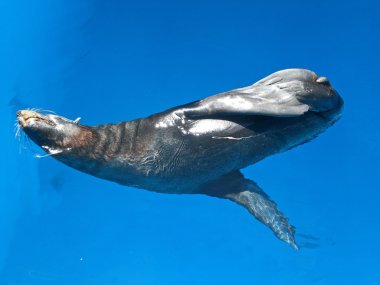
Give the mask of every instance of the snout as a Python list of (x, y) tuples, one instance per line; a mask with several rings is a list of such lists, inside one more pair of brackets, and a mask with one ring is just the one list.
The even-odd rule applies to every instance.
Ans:
[(21, 127), (24, 128), (31, 124), (32, 124), (36, 121), (41, 119), (41, 114), (38, 113), (34, 111), (28, 110), (20, 110), (16, 113), (18, 121), (18, 122)]
[(55, 124), (54, 122), (50, 120), (44, 115), (32, 110), (20, 110), (16, 112), (16, 114), (19, 125), (24, 129), (32, 126), (36, 124), (36, 122), (42, 122), (51, 126), (54, 126)]

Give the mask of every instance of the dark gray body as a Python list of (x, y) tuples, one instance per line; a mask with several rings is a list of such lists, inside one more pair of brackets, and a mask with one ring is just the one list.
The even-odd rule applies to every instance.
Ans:
[[(178, 117), (176, 113), (180, 108), (154, 115), (147, 118), (116, 124), (109, 124), (96, 127), (92, 129), (100, 139), (94, 145), (94, 150), (88, 149), (90, 153), (97, 153), (96, 148), (101, 152), (114, 154), (104, 164), (102, 168), (87, 169), (91, 174), (126, 185), (137, 187), (164, 193), (199, 193), (201, 185), (233, 171), (241, 169), (259, 161), (268, 156), (285, 150), (307, 141), (322, 131), (318, 125), (325, 123), (323, 118), (313, 113), (308, 113), (299, 117), (277, 118), (279, 117), (257, 116), (232, 117), (228, 120), (221, 118), (196, 120)], [(99, 162), (99, 157), (94, 157), (95, 161)]]
[(190, 194), (202, 194), (229, 199), (243, 206), (258, 219), (270, 227), (278, 237), (296, 248), (294, 237), (294, 229), (265, 193), (252, 181), (243, 177), (239, 170), (276, 153), (282, 152), (308, 141), (316, 136), (334, 123), (340, 116), (343, 102), (326, 78), (318, 76), (311, 71), (300, 69), (291, 69), (277, 72), (253, 85), (220, 94), (141, 119), (115, 124), (107, 124), (94, 127), (79, 125), (62, 117), (29, 113), (22, 111), (17, 115), (24, 130), (34, 141), (57, 159), (74, 168), (98, 177), (126, 185), (163, 193)]

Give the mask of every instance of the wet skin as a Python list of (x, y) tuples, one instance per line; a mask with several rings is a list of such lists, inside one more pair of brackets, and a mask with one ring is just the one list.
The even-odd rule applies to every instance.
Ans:
[(297, 249), (294, 237), (294, 229), (275, 205), (256, 183), (242, 176), (239, 170), (274, 154), (285, 151), (309, 141), (335, 123), (340, 117), (343, 105), (342, 99), (325, 77), (319, 77), (313, 72), (302, 69), (290, 69), (277, 72), (250, 86), (219, 94), (140, 119), (113, 124), (106, 124), (93, 127), (83, 125), (60, 116), (25, 110), (17, 112), (19, 123), (26, 134), (49, 154), (69, 166), (97, 177), (117, 182), (121, 184), (163, 193), (190, 194), (206, 194), (211, 196), (229, 199), (243, 206), (259, 220), (271, 228), (278, 237)]

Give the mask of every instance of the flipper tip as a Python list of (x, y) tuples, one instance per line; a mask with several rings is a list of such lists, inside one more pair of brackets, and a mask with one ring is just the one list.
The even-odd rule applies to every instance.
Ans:
[(294, 250), (298, 251), (300, 249), (298, 245), (298, 244), (293, 241), (291, 242), (289, 242), (289, 244)]

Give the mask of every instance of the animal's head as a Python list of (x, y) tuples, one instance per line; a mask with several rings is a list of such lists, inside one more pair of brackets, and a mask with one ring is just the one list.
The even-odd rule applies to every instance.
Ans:
[(30, 110), (21, 110), (17, 112), (18, 123), (29, 138), (42, 148), (49, 154), (53, 155), (70, 151), (70, 150), (75, 149), (86, 143), (91, 138), (92, 132), (85, 127), (78, 124), (79, 118), (73, 121), (63, 117), (51, 114), (43, 114)]

